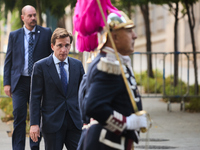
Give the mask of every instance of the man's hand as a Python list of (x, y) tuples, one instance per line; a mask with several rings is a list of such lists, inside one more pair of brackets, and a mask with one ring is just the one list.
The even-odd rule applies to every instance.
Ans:
[(147, 119), (146, 114), (140, 115), (140, 116), (133, 114), (131, 115), (127, 117), (126, 116), (127, 129), (130, 130), (138, 130), (139, 132), (140, 128), (147, 128)]
[(5, 85), (4, 87), (4, 91), (7, 96), (12, 97), (11, 90), (11, 86), (9, 85)]
[(32, 125), (30, 128), (30, 136), (33, 141), (33, 142), (37, 142), (38, 141), (38, 137), (40, 137), (40, 129), (38, 125)]

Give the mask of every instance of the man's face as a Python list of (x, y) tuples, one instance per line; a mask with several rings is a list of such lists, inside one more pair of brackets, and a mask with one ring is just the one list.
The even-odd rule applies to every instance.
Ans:
[(27, 7), (24, 12), (25, 13), (21, 15), (21, 19), (22, 19), (25, 25), (28, 30), (32, 30), (36, 25), (37, 23), (36, 12), (35, 8), (31, 7)]
[(55, 45), (51, 44), (51, 47), (54, 52), (54, 54), (60, 61), (64, 61), (67, 57), (69, 53), (71, 46), (70, 42), (70, 38), (68, 37), (64, 37), (66, 38), (62, 38), (56, 39)]
[(128, 28), (126, 29), (122, 28), (124, 29), (120, 29), (117, 31), (115, 32), (117, 33), (115, 39), (116, 37), (116, 41), (115, 41), (118, 52), (123, 55), (129, 55), (133, 53), (134, 51), (134, 46), (135, 40), (137, 37), (134, 31), (133, 32), (133, 28)]

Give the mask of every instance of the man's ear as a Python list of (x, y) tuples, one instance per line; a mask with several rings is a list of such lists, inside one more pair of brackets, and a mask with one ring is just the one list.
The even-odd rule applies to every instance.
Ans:
[(117, 32), (114, 31), (112, 34), (113, 39), (115, 43), (119, 42), (119, 37), (117, 33)]
[(54, 52), (54, 46), (51, 42), (51, 48)]
[(22, 14), (21, 17), (22, 21), (24, 21), (24, 16)]

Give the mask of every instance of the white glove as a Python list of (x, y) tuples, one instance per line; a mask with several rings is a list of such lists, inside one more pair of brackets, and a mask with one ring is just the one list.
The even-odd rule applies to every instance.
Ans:
[(147, 128), (147, 121), (146, 114), (140, 115), (140, 116), (133, 114), (127, 117), (126, 118), (127, 130), (138, 130), (139, 132), (140, 128)]

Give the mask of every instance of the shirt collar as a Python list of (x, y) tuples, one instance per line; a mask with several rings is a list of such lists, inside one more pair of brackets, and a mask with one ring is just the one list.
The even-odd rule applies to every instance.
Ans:
[[(55, 55), (54, 53), (53, 56), (53, 60), (55, 64), (59, 64), (61, 62)], [(68, 57), (62, 62), (66, 62), (64, 63), (68, 64)]]
[(25, 24), (23, 27), (26, 35), (27, 35), (31, 32), (35, 32), (36, 28), (36, 26), (34, 27), (32, 31), (28, 30), (25, 26)]

